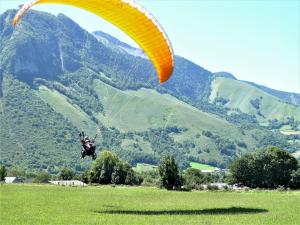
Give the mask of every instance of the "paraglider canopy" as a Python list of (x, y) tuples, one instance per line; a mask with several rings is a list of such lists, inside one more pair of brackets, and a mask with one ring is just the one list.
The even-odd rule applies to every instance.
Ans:
[(22, 17), (26, 11), (36, 4), (49, 3), (53, 3), (64, 4), (79, 7), (95, 14), (101, 17), (115, 25), (131, 37), (144, 51), (153, 63), (159, 78), (160, 84), (168, 80), (172, 74), (174, 66), (174, 58), (171, 44), (166, 34), (161, 26), (153, 16), (145, 9), (133, 0), (34, 0), (23, 5), (16, 15), (13, 21), (14, 27)]

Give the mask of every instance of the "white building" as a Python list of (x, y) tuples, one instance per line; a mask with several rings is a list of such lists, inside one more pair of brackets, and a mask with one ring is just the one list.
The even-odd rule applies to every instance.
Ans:
[(224, 189), (228, 187), (232, 187), (226, 183), (223, 183), (217, 182), (215, 183), (211, 183), (210, 185), (218, 187), (218, 189)]
[(56, 185), (67, 186), (86, 186), (88, 185), (83, 182), (78, 180), (59, 180), (57, 181), (48, 181), (51, 183)]
[(19, 183), (23, 181), (19, 178), (17, 177), (16, 177), (5, 177), (5, 183)]
[(214, 173), (218, 172), (218, 169), (213, 169), (215, 170), (201, 170), (202, 173)]
[(202, 173), (229, 173), (230, 172), (229, 169), (223, 169), (215, 168), (217, 169), (209, 170), (201, 170)]

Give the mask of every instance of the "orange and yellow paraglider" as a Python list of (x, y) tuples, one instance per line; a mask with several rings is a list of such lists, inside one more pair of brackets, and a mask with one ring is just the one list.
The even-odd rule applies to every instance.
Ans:
[(49, 3), (54, 3), (70, 5), (87, 10), (105, 19), (118, 27), (130, 36), (145, 52), (153, 63), (161, 83), (167, 81), (170, 77), (173, 71), (174, 65), (174, 58), (172, 48), (169, 40), (165, 32), (153, 16), (146, 10), (134, 1), (132, 0), (35, 0), (28, 3), (24, 4), (15, 17), (13, 21), (14, 27), (22, 17), (26, 11), (36, 4)]

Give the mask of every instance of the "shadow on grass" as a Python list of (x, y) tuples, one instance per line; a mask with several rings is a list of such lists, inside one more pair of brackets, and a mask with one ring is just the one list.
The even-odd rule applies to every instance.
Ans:
[(251, 208), (235, 207), (231, 207), (229, 208), (213, 208), (209, 209), (191, 210), (111, 210), (95, 211), (96, 213), (107, 214), (117, 214), (138, 215), (195, 215), (210, 214), (214, 215), (221, 214), (248, 214), (265, 213), (269, 211), (265, 209)]

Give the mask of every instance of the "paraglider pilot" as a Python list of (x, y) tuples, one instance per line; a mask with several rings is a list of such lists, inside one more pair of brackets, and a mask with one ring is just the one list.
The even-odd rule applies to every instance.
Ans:
[(94, 161), (97, 157), (95, 149), (96, 150), (95, 140), (97, 136), (97, 133), (94, 138), (95, 139), (90, 139), (87, 135), (86, 137), (84, 133), (82, 130), (79, 134), (80, 141), (82, 146), (81, 151), (81, 159), (82, 159), (87, 155), (92, 157)]

